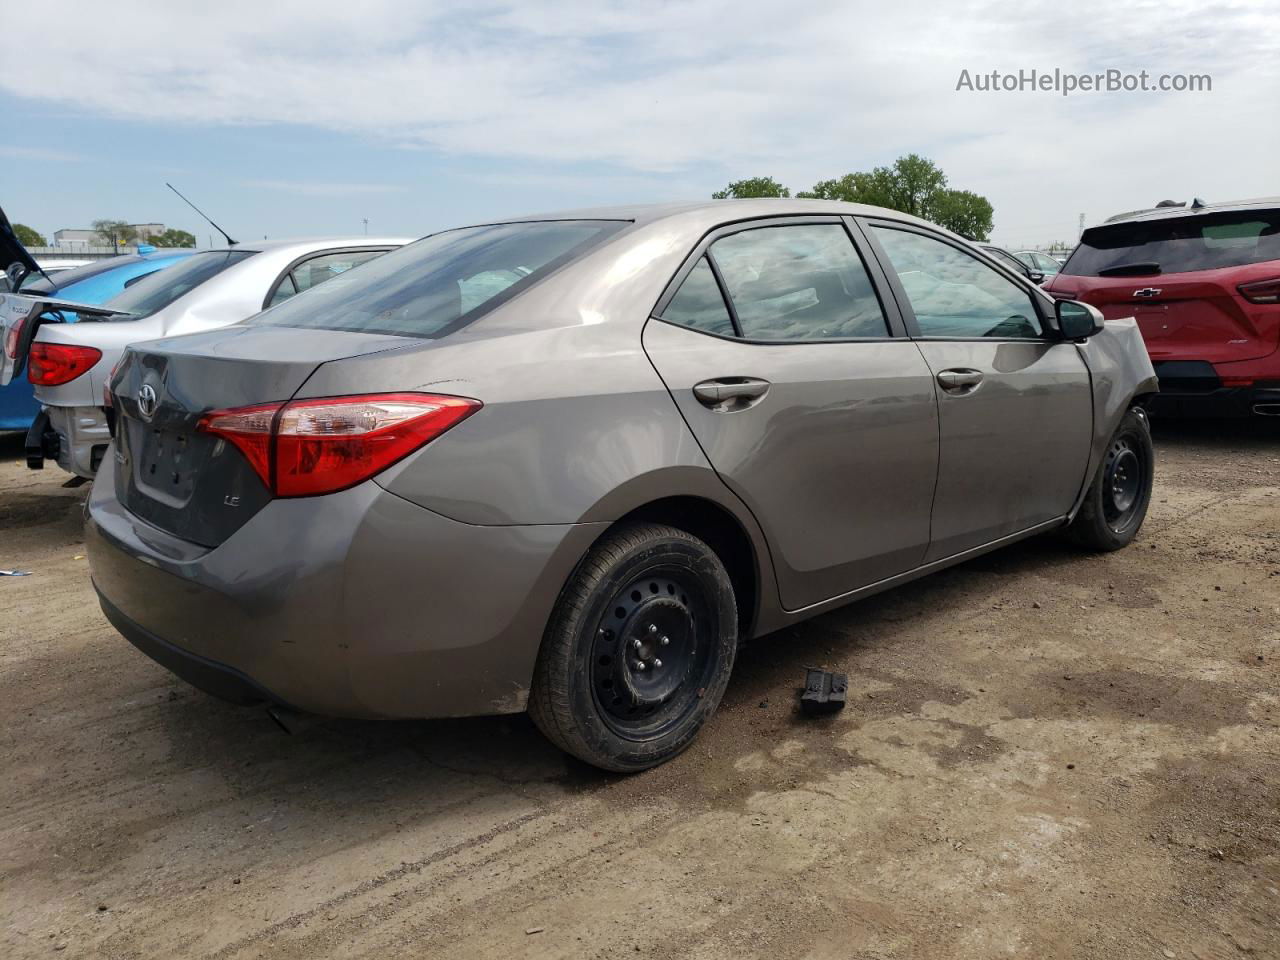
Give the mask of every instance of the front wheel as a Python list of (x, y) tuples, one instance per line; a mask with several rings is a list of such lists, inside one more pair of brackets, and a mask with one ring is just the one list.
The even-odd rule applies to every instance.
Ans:
[(1080, 546), (1097, 551), (1114, 551), (1128, 545), (1135, 537), (1143, 522), (1150, 502), (1154, 472), (1154, 453), (1147, 416), (1140, 408), (1131, 408), (1122, 419), (1111, 439), (1079, 512), (1067, 529), (1068, 536)]
[(704, 542), (681, 530), (660, 524), (640, 523), (613, 530), (593, 546), (564, 589), (547, 630), (535, 669), (529, 711), (537, 727), (557, 746), (592, 765), (614, 772), (635, 772), (663, 763), (686, 748), (721, 701), (737, 651), (737, 614), (733, 586), (719, 558)]

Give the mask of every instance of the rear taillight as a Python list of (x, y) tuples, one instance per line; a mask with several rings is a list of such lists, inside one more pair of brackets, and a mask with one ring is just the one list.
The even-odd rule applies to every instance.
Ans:
[(94, 347), (37, 342), (31, 345), (28, 357), (28, 378), (31, 383), (40, 386), (59, 386), (74, 380), (92, 368), (101, 358), (102, 352)]
[(103, 390), (103, 404), (104, 408), (111, 409), (113, 406), (113, 399), (111, 391), (111, 387), (117, 373), (124, 359), (123, 355), (113, 366), (104, 383)]
[(16, 359), (17, 356), (18, 344), (21, 338), (21, 333), (26, 322), (27, 318), (25, 317), (8, 330), (3, 347), (5, 353), (9, 359)]
[(433, 439), (481, 407), (481, 402), (467, 398), (411, 393), (400, 393), (300, 400), (215, 411), (203, 416), (197, 429), (226, 439), (240, 450), (267, 487), (279, 497), (309, 496), (340, 491), (368, 479)]
[(1266, 280), (1241, 284), (1237, 288), (1241, 295), (1251, 302), (1261, 304), (1275, 304), (1280, 303), (1280, 277)]

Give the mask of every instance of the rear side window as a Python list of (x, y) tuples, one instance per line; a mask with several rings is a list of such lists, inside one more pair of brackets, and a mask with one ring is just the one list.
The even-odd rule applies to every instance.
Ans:
[(622, 221), (573, 220), (512, 223), (464, 228), (437, 234), (378, 257), (357, 271), (327, 281), (305, 297), (284, 301), (247, 322), (255, 324), (338, 330), (429, 338), (442, 336), (509, 299), (627, 225)]
[(700, 259), (663, 312), (662, 319), (682, 326), (730, 337), (735, 333), (733, 323), (711, 268), (705, 256)]
[(1280, 259), (1280, 211), (1254, 211), (1214, 214), (1164, 220), (1101, 225), (1085, 231), (1079, 245), (1061, 270), (1062, 274), (1078, 276), (1136, 276), (1223, 268)]
[(384, 250), (362, 250), (330, 253), (309, 258), (294, 266), (281, 280), (272, 295), (268, 306), (273, 306), (298, 293), (325, 282), (354, 267), (383, 254)]
[(742, 337), (747, 339), (788, 341), (844, 339), (888, 336), (887, 322), (867, 272), (843, 225), (833, 223), (764, 227), (733, 234), (715, 242), (709, 250), (724, 281)]
[(214, 251), (195, 254), (174, 266), (153, 273), (109, 300), (106, 305), (120, 311), (145, 316), (158, 311), (234, 264), (255, 255), (256, 251)]

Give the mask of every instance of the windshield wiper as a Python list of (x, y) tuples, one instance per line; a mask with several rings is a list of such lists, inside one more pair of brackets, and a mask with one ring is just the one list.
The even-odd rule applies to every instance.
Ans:
[(1143, 261), (1116, 265), (1098, 270), (1096, 274), (1100, 277), (1157, 274), (1161, 273), (1161, 268), (1159, 263), (1152, 261)]

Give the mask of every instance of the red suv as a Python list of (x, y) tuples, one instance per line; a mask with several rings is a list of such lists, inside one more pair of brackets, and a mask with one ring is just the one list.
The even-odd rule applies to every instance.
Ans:
[(1086, 230), (1061, 272), (1045, 286), (1055, 298), (1080, 300), (1098, 307), (1108, 319), (1135, 315), (1162, 388), (1154, 409), (1189, 414), (1256, 414), (1280, 417), (1280, 198), (1217, 204), (1170, 205), (1119, 215)]

